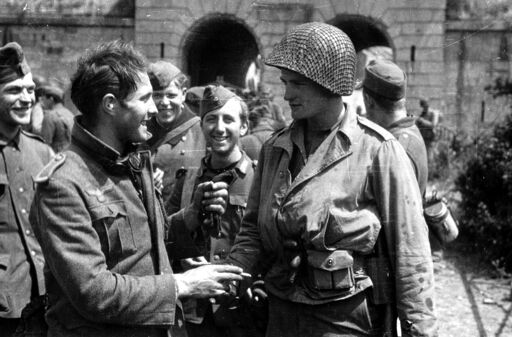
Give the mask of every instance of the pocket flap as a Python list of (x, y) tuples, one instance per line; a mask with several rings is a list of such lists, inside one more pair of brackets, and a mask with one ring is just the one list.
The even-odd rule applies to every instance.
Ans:
[(322, 269), (328, 271), (332, 271), (349, 268), (353, 266), (353, 261), (352, 252), (345, 250), (325, 251), (307, 250), (308, 260), (308, 264), (315, 268)]
[(127, 214), (125, 203), (121, 201), (116, 201), (118, 202), (113, 202), (96, 206), (90, 209), (90, 212), (92, 221), (98, 220), (103, 218), (116, 217), (119, 215), (126, 216)]

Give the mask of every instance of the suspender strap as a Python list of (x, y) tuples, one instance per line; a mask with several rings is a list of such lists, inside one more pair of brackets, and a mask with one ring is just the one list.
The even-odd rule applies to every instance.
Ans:
[(163, 144), (164, 144), (170, 141), (184, 132), (196, 124), (200, 122), (200, 118), (196, 116), (194, 116), (194, 117), (188, 120), (179, 126), (169, 132), (163, 137), (152, 145), (150, 149), (153, 151)]

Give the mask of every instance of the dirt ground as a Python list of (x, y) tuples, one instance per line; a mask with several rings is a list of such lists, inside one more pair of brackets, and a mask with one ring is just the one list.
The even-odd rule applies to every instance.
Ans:
[(470, 254), (463, 252), (457, 248), (445, 250), (443, 260), (434, 263), (436, 288), (437, 310), (441, 337), (512, 337), (512, 304), (511, 300), (512, 290), (510, 276), (490, 268), (481, 262), (477, 252)]

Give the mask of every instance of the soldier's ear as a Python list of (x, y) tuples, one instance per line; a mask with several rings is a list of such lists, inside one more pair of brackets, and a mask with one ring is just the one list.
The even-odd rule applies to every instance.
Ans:
[(375, 103), (372, 97), (365, 92), (365, 90), (362, 91), (363, 96), (363, 100), (365, 105), (367, 109), (369, 108), (373, 108)]
[(248, 123), (248, 121), (243, 121), (241, 122), (240, 131), (240, 135), (241, 137), (245, 136), (248, 132), (249, 128)]
[(105, 94), (102, 99), (101, 105), (103, 111), (110, 115), (115, 115), (118, 105), (119, 107), (119, 102), (116, 97), (112, 94), (108, 93), (110, 94)]

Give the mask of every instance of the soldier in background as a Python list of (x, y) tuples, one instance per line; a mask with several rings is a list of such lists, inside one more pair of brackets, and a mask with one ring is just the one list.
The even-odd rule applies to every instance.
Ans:
[[(223, 86), (209, 85), (204, 90), (204, 95), (201, 100), (200, 109), (201, 124), (204, 136), (210, 150), (202, 160), (200, 168), (190, 177), (186, 171), (179, 174), (171, 200), (182, 204), (176, 208), (181, 208), (191, 202), (190, 194), (181, 192), (193, 190), (201, 183), (212, 180), (222, 180), (229, 183), (228, 192), (229, 196), (226, 206), (226, 212), (218, 218), (217, 223), (210, 227), (201, 226), (195, 229), (195, 242), (204, 261), (215, 264), (224, 263), (239, 230), (244, 214), (250, 187), (253, 180), (255, 164), (239, 146), (239, 138), (248, 131), (248, 113), (245, 104), (240, 97)], [(255, 336), (262, 335), (264, 331), (258, 331), (255, 326), (255, 320), (248, 311), (243, 311), (240, 303), (235, 304), (228, 301), (212, 304), (208, 301), (188, 301), (184, 303), (187, 324), (187, 330), (190, 337), (225, 336)], [(187, 267), (198, 260), (187, 259), (181, 262)]]
[(43, 118), (41, 130), (39, 134), (52, 148), (56, 152), (61, 152), (69, 146), (71, 139), (71, 133), (74, 122), (73, 123), (74, 116), (72, 112), (63, 105), (64, 91), (60, 88), (54, 85), (43, 85), (40, 90), (40, 96), (39, 101), (43, 109)]
[(2, 154), (0, 158), (0, 329), (2, 336), (12, 336), (19, 325), (18, 333), (26, 333), (32, 336), (45, 336), (44, 309), (45, 286), (43, 272), (44, 260), (41, 248), (34, 234), (33, 222), (29, 221), (28, 214), (34, 195), (33, 177), (52, 159), (53, 151), (39, 137), (24, 131), (21, 127), (30, 125), (31, 111), (35, 103), (35, 84), (32, 79), (32, 74), (19, 44), (12, 42), (0, 48), (0, 149)]
[(154, 156), (154, 167), (163, 171), (163, 188), (162, 192), (165, 208), (168, 214), (172, 214), (175, 210), (169, 208), (169, 199), (175, 183), (178, 170), (193, 170), (199, 167), (206, 150), (206, 146), (200, 124), (200, 118), (185, 105), (185, 94), (187, 87), (188, 79), (179, 69), (169, 62), (165, 61), (158, 61), (149, 65), (148, 73), (153, 89), (153, 99), (158, 110), (157, 114), (148, 123), (148, 130), (153, 136), (147, 141), (146, 145), (152, 152)]
[(427, 156), (429, 165), (431, 165), (434, 159), (434, 145), (436, 138), (436, 128), (440, 121), (440, 112), (436, 110), (429, 107), (428, 99), (422, 98), (424, 99), (420, 99), (419, 104), (422, 110), (420, 116), (418, 116), (416, 120), (416, 124), (418, 127), (424, 140), (427, 150)]
[(365, 78), (363, 82), (363, 94), (366, 111), (366, 117), (377, 124), (386, 129), (397, 139), (404, 148), (411, 161), (416, 175), (422, 196), (425, 197), (428, 174), (427, 151), (421, 133), (415, 123), (415, 116), (407, 114), (406, 107), (406, 75), (397, 65), (390, 61), (384, 60), (373, 60), (365, 67)]

